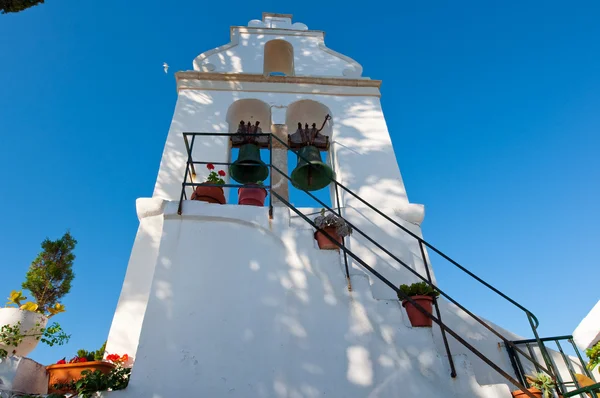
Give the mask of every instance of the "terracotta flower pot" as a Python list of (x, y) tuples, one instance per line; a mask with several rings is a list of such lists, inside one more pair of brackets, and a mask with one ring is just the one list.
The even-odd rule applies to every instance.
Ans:
[[(314, 236), (317, 241), (318, 245), (321, 250), (339, 250), (339, 247), (334, 243), (325, 235), (320, 231), (322, 230), (317, 230), (314, 235)], [(338, 243), (342, 244), (342, 237), (337, 234), (335, 227), (325, 227), (323, 230), (333, 237)]]
[[(518, 390), (519, 391), (513, 391), (511, 395), (515, 398), (529, 398), (527, 394), (522, 391)], [(542, 398), (543, 398), (543, 394), (542, 394), (541, 390), (540, 390), (536, 388), (530, 388), (526, 390), (528, 391), (537, 397)]]
[[(408, 316), (412, 326), (415, 327), (432, 327), (432, 319), (428, 317), (422, 313), (411, 303), (407, 300), (403, 300), (402, 305), (406, 310)], [(422, 307), (430, 314), (432, 313), (433, 298), (430, 296), (419, 295), (409, 297)]]
[(238, 203), (241, 205), (259, 206), (263, 207), (267, 193), (266, 189), (259, 186), (253, 185), (249, 185), (238, 189)]
[[(20, 322), (19, 330), (23, 334), (39, 334), (42, 328), (45, 328), (48, 321), (47, 317), (39, 313), (15, 308), (0, 308), (0, 327), (5, 325), (16, 326)], [(6, 350), (10, 355), (14, 354), (19, 356), (26, 357), (37, 345), (40, 341), (34, 336), (27, 336), (17, 346), (0, 344), (0, 348)]]
[(191, 200), (206, 201), (204, 202), (212, 203), (225, 204), (226, 202), (223, 189), (222, 187), (209, 186), (199, 185), (195, 190), (191, 197)]
[(89, 362), (84, 362), (68, 364), (59, 364), (51, 365), (46, 367), (49, 376), (48, 383), (48, 393), (54, 393), (61, 394), (72, 393), (76, 392), (66, 389), (62, 389), (58, 390), (54, 388), (54, 384), (63, 383), (68, 383), (72, 381), (78, 381), (82, 377), (81, 372), (85, 370), (95, 371), (99, 369), (103, 374), (107, 374), (116, 366), (110, 362), (100, 361), (87, 361)]

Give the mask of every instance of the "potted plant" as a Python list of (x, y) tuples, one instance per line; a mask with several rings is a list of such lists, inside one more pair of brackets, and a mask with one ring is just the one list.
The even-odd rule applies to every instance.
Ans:
[[(126, 353), (122, 356), (112, 354), (106, 356), (105, 361), (99, 361), (87, 362), (84, 357), (82, 362), (76, 362), (73, 364), (81, 366), (71, 368), (72, 371), (58, 382), (49, 385), (48, 392), (56, 394), (76, 394), (77, 397), (84, 398), (89, 398), (95, 395), (99, 391), (111, 390), (112, 391), (124, 389), (129, 383), (129, 377), (131, 374), (131, 369), (124, 366), (129, 359)], [(69, 366), (69, 364), (57, 364), (46, 367), (50, 372), (50, 368), (60, 366)], [(52, 383), (52, 373), (49, 382)], [(102, 368), (99, 364), (103, 364)]]
[(242, 205), (259, 206), (264, 206), (265, 199), (267, 195), (267, 192), (264, 186), (262, 181), (257, 181), (259, 182), (246, 184), (238, 189), (238, 204)]
[(323, 250), (339, 250), (339, 246), (337, 245), (323, 233), (323, 231), (332, 236), (341, 246), (342, 242), (342, 237), (348, 236), (352, 233), (352, 229), (343, 218), (339, 217), (334, 214), (330, 213), (326, 215), (325, 213), (325, 209), (322, 209), (319, 216), (314, 219), (314, 222), (317, 228), (318, 228), (314, 235), (320, 249)]
[(46, 239), (42, 242), (42, 250), (30, 266), (21, 288), (30, 290), (35, 301), (26, 301), (28, 297), (23, 296), (22, 291), (12, 291), (8, 300), (7, 307), (0, 309), (0, 356), (9, 354), (22, 356), (26, 356), (35, 348), (39, 341), (49, 344), (64, 344), (69, 338), (56, 323), (46, 329), (49, 318), (65, 310), (63, 305), (58, 302), (70, 291), (72, 281), (74, 277), (72, 266), (75, 257), (73, 251), (77, 242), (67, 231), (60, 239), (53, 241)]
[(192, 200), (204, 201), (210, 203), (226, 204), (226, 200), (224, 194), (223, 188), (218, 186), (208, 186), (203, 184), (213, 184), (221, 185), (226, 183), (222, 177), (226, 175), (225, 171), (219, 170), (218, 172), (214, 171), (215, 167), (210, 163), (205, 166), (210, 172), (205, 182), (201, 185), (197, 186), (191, 197)]
[[(552, 391), (555, 387), (554, 380), (548, 375), (544, 373), (540, 372), (532, 375), (525, 375), (527, 381), (531, 387), (527, 389), (527, 391), (539, 398), (551, 398), (554, 396)], [(512, 396), (516, 398), (523, 398), (528, 397), (525, 392), (518, 390), (512, 392)]]
[(600, 342), (597, 342), (595, 345), (590, 348), (586, 350), (586, 355), (589, 359), (589, 361), (587, 365), (587, 368), (591, 371), (593, 371), (600, 363)]
[[(433, 301), (439, 296), (439, 292), (437, 291), (430, 285), (425, 282), (421, 282), (408, 285), (404, 284), (400, 285), (399, 289), (404, 295), (409, 297), (419, 305), (425, 309), (425, 311), (431, 314)], [(405, 308), (410, 321), (413, 327), (432, 327), (432, 319), (428, 317), (407, 300), (398, 292), (398, 297), (402, 302), (402, 306)]]

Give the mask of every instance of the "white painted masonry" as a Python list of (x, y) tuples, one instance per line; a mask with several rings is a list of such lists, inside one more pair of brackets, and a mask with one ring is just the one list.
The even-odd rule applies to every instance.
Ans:
[(577, 327), (573, 333), (574, 340), (580, 349), (584, 350), (590, 348), (600, 341), (600, 300), (596, 304), (588, 314)]
[[(379, 99), (379, 82), (361, 76), (363, 68), (356, 62), (325, 47), (322, 31), (312, 31), (284, 14), (265, 14), (262, 21), (251, 21), (248, 27), (232, 27), (230, 43), (196, 57), (193, 71), (177, 73), (178, 97), (152, 198), (137, 199), (140, 223), (108, 341), (107, 352), (128, 353), (136, 359), (128, 389), (107, 395), (118, 397), (300, 397), (454, 397), (509, 398), (512, 385), (450, 337), (458, 377), (451, 379), (439, 329), (412, 328), (394, 292), (365, 271), (354, 261), (349, 262), (350, 281), (346, 279), (342, 257), (336, 251), (318, 251), (311, 226), (286, 207), (276, 207), (271, 220), (267, 208), (184, 201), (182, 215), (176, 214), (187, 157), (182, 132), (233, 132), (240, 118), (258, 120), (266, 132), (272, 124), (286, 124), (290, 133), (295, 131), (297, 121), (320, 124), (327, 112), (333, 117), (322, 132), (331, 136), (330, 162), (340, 182), (419, 237), (425, 208), (408, 200)], [(420, 275), (426, 274), (418, 243), (349, 194), (339, 192), (343, 215)], [(515, 375), (506, 352), (496, 336), (470, 319), (455, 306), (441, 300), (442, 317), (448, 325), (509, 374)], [(356, 232), (346, 242), (349, 248), (382, 275), (397, 284), (416, 282), (417, 278)], [(295, 76), (263, 76), (264, 44), (272, 39), (285, 40), (293, 46)], [(197, 140), (192, 154), (195, 160), (225, 162), (231, 159), (227, 137), (207, 137)], [(512, 340), (522, 338), (489, 323)], [(196, 181), (204, 181), (205, 169), (199, 167)], [(301, 213), (312, 214), (319, 209), (302, 208)]]

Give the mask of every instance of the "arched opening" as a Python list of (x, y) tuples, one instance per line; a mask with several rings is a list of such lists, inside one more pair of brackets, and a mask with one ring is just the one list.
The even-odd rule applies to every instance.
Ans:
[[(288, 106), (286, 114), (286, 123), (289, 135), (295, 133), (298, 128), (298, 123), (301, 123), (303, 127), (307, 124), (311, 126), (315, 124), (317, 129), (323, 127), (319, 134), (329, 137), (332, 137), (333, 123), (332, 119), (326, 120), (327, 115), (333, 116), (328, 107), (316, 101), (310, 100), (301, 100), (293, 103)], [(304, 207), (321, 206), (307, 195), (301, 191), (295, 189), (290, 191), (290, 198), (294, 204)], [(330, 207), (335, 203), (335, 188), (334, 184), (330, 184), (329, 186), (320, 190), (311, 192), (320, 200)], [(297, 156), (290, 152), (288, 159), (288, 169), (290, 173), (298, 166), (298, 160)], [(331, 151), (320, 151), (321, 161), (333, 168), (333, 163), (331, 157)]]
[[(286, 124), (290, 134), (296, 131), (298, 122), (303, 124), (307, 123), (311, 125), (316, 122), (317, 128), (321, 127), (326, 116), (327, 115), (333, 116), (328, 107), (316, 101), (310, 100), (299, 100), (289, 105), (286, 114)], [(326, 122), (321, 132), (321, 134), (331, 137), (333, 123), (331, 119)]]
[[(226, 120), (228, 124), (228, 132), (233, 133), (237, 132), (242, 120), (247, 127), (248, 122), (252, 127), (252, 132), (258, 121), (259, 132), (266, 133), (271, 133), (271, 107), (266, 103), (257, 99), (242, 99), (233, 103), (229, 108), (226, 115)], [(238, 188), (232, 188), (226, 194), (227, 202), (231, 204), (238, 204)], [(240, 157), (240, 148), (234, 146), (230, 151), (229, 162), (234, 162)], [(262, 148), (260, 151), (260, 159), (267, 164), (270, 162), (270, 154), (268, 148)], [(264, 185), (270, 185), (270, 177), (263, 181)], [(268, 142), (268, 137), (261, 137), (261, 141)], [(239, 183), (233, 180), (229, 181), (233, 184)], [(228, 178), (230, 177), (231, 167), (228, 173)]]
[(266, 133), (270, 133), (271, 117), (270, 105), (258, 99), (241, 99), (232, 104), (227, 111), (226, 120), (228, 124), (228, 130), (231, 134), (236, 132), (240, 121), (251, 122), (252, 126), (258, 121), (262, 130)]
[(294, 54), (292, 45), (286, 41), (277, 39), (269, 41), (265, 44), (264, 53), (264, 74), (268, 76), (279, 75), (290, 76), (294, 76)]

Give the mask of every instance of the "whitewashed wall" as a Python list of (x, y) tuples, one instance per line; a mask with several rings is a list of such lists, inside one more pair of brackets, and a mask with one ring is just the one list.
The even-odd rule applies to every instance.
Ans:
[(480, 387), (466, 358), (457, 356), (460, 377), (452, 381), (445, 361), (438, 355), (430, 329), (411, 329), (398, 300), (375, 300), (367, 278), (357, 274), (352, 277), (352, 294), (348, 292), (341, 259), (338, 253), (318, 250), (310, 230), (289, 220), (287, 209), (277, 208), (274, 220), (269, 220), (266, 208), (212, 205), (199, 202), (186, 202), (182, 218), (176, 214), (177, 202), (167, 204), (157, 264), (130, 386), (124, 391), (114, 396), (163, 398), (177, 396), (300, 397), (338, 396), (343, 397), (400, 397), (411, 396), (434, 397), (507, 397), (510, 391), (506, 385)]
[[(130, 386), (113, 396), (163, 398), (177, 396), (304, 397), (508, 397), (509, 388), (500, 377), (460, 346), (452, 342), (459, 376), (451, 380), (438, 329), (412, 329), (393, 291), (363, 271), (360, 265), (350, 260), (350, 293), (339, 253), (318, 251), (309, 226), (284, 208), (278, 208), (270, 220), (266, 208), (185, 202), (182, 217), (176, 214), (186, 162), (183, 132), (229, 132), (228, 111), (238, 99), (261, 100), (278, 114), (272, 123), (281, 123), (287, 110), (299, 101), (314, 101), (329, 111), (333, 119), (326, 129), (332, 140), (330, 160), (340, 182), (420, 237), (424, 208), (408, 200), (379, 99), (378, 87), (350, 83), (346, 86), (310, 83), (295, 84), (247, 79), (243, 81), (206, 80), (183, 76), (178, 79), (178, 98), (162, 158), (153, 197), (138, 201), (140, 224), (108, 342), (108, 352), (128, 353), (136, 359)], [(362, 69), (356, 62), (324, 47), (322, 32), (307, 31), (290, 20), (279, 25), (296, 31), (268, 30), (261, 21), (252, 22), (249, 28), (232, 28), (232, 43), (200, 55), (194, 62), (195, 71), (262, 74), (264, 43), (281, 37), (293, 45), (296, 76), (360, 77)], [(419, 274), (426, 275), (418, 243), (350, 195), (340, 191), (344, 216)], [(466, 318), (458, 309), (443, 302), (443, 319), (506, 371), (512, 373), (505, 350), (498, 346), (498, 339)], [(418, 279), (357, 232), (347, 242), (351, 250), (395, 284), (411, 283)], [(196, 140), (193, 153), (195, 160), (221, 162), (231, 160), (227, 137), (207, 137)], [(196, 182), (203, 182), (207, 170), (199, 166)], [(322, 119), (298, 121), (321, 124)]]

